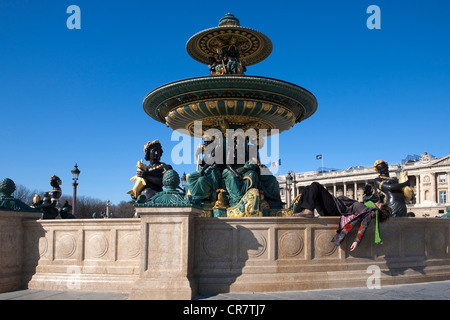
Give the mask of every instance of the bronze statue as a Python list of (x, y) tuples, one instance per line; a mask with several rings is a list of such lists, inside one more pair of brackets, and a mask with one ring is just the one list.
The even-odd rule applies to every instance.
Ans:
[(227, 54), (228, 61), (226, 67), (228, 75), (229, 74), (234, 74), (238, 73), (238, 72), (239, 53), (235, 46), (234, 47), (233, 45), (229, 47)]
[[(227, 191), (228, 191), (230, 201), (230, 207), (236, 205), (250, 188), (257, 188), (263, 193), (263, 197), (270, 207), (270, 209), (281, 209), (282, 205), (279, 186), (278, 182), (268, 168), (260, 163), (258, 149), (263, 146), (263, 140), (259, 138), (255, 139), (248, 137), (234, 137), (234, 151), (228, 153), (226, 167), (222, 172), (222, 176)], [(240, 159), (240, 153), (243, 153), (243, 159)], [(243, 148), (239, 145), (243, 143)]]
[(33, 202), (34, 207), (38, 207), (40, 206), (43, 212), (43, 219), (55, 219), (59, 215), (64, 219), (73, 219), (76, 217), (71, 213), (72, 207), (67, 200), (61, 209), (58, 209), (59, 201), (60, 196), (61, 198), (62, 192), (60, 186), (62, 182), (58, 176), (54, 175), (50, 178), (50, 183), (53, 189), (45, 193), (41, 201), (39, 195), (35, 195)]
[(392, 209), (392, 217), (405, 217), (407, 214), (407, 209), (406, 205), (405, 196), (403, 192), (404, 187), (410, 186), (410, 182), (406, 181), (401, 183), (395, 178), (389, 176), (389, 170), (388, 163), (383, 160), (379, 160), (374, 163), (373, 169), (380, 174), (374, 181), (376, 188), (385, 193), (386, 197), (386, 202), (388, 206)]
[(132, 181), (136, 181), (133, 189), (127, 192), (138, 202), (141, 203), (147, 201), (157, 193), (163, 191), (163, 174), (168, 170), (172, 169), (171, 166), (160, 161), (163, 151), (162, 147), (158, 139), (153, 141), (149, 142), (144, 146), (145, 160), (150, 161), (150, 165), (148, 166), (141, 161), (138, 162), (137, 166), (137, 173), (135, 177), (131, 178)]
[(384, 196), (380, 193), (377, 191), (374, 192), (372, 185), (368, 184), (366, 184), (364, 188), (363, 202), (371, 201), (374, 203), (375, 203), (379, 202), (384, 203)]
[[(270, 209), (282, 209), (279, 186), (278, 182), (269, 169), (260, 163), (258, 151), (263, 145), (263, 139), (250, 137), (240, 133), (236, 133), (231, 137), (216, 140), (208, 136), (204, 136), (204, 144), (199, 146), (197, 152), (197, 171), (186, 176), (186, 193), (196, 204), (200, 204), (205, 208), (221, 210), (237, 206), (248, 192), (252, 193), (247, 197), (252, 199), (256, 195), (264, 206), (264, 211), (267, 216)], [(243, 207), (238, 210), (242, 214)]]
[[(217, 163), (216, 158), (216, 150), (217, 152), (217, 156), (220, 157), (220, 148), (224, 147), (214, 140), (214, 136), (212, 137), (204, 136), (204, 145), (199, 145), (196, 156), (197, 156), (197, 171), (187, 176), (186, 193), (196, 202), (214, 202), (217, 197), (217, 192), (221, 187), (221, 183), (220, 181), (222, 169), (222, 158)], [(200, 158), (202, 154), (204, 158)]]
[(204, 139), (204, 145), (202, 145), (202, 147), (197, 150), (197, 154), (199, 152), (203, 154), (203, 158), (200, 165), (202, 168), (200, 172), (200, 176), (204, 176), (206, 171), (209, 167), (217, 167), (221, 168), (221, 163), (217, 163), (216, 158), (216, 150), (220, 151), (219, 148), (223, 148), (223, 146), (217, 143), (216, 142), (213, 135), (213, 137), (209, 137)]
[(215, 58), (213, 57), (209, 57), (209, 70), (211, 75), (215, 75), (216, 73), (216, 67), (218, 64)]
[(212, 56), (208, 58), (209, 62), (208, 64), (210, 73), (212, 75), (235, 74), (243, 74), (246, 72), (246, 68), (244, 64), (240, 59), (240, 55), (239, 51), (237, 47), (233, 45), (227, 47), (223, 47), (219, 50), (217, 48), (218, 60)]

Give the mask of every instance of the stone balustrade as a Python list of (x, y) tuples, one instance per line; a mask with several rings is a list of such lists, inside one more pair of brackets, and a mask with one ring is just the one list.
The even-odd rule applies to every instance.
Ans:
[(129, 292), (139, 273), (139, 267), (141, 236), (139, 219), (73, 219), (59, 220), (43, 220), (24, 222), (24, 282), (28, 284), (28, 288), (55, 290), (69, 290)]
[(339, 248), (329, 242), (334, 235), (339, 219), (335, 217), (324, 217), (309, 219), (292, 217), (200, 218), (200, 210), (193, 208), (137, 208), (141, 218), (125, 219), (24, 220), (17, 212), (13, 218), (0, 215), (0, 275), (2, 291), (11, 291), (23, 286), (36, 289), (129, 292), (131, 299), (191, 299), (196, 293), (281, 291), (347, 287), (364, 287), (378, 269), (380, 285), (411, 283), (450, 279), (450, 219), (426, 218), (396, 218), (380, 225), (383, 245), (373, 244), (374, 226), (370, 226), (360, 246), (353, 252), (348, 251), (354, 235), (350, 234)]
[(330, 242), (335, 233), (339, 220), (335, 217), (324, 217), (312, 219), (267, 217), (269, 218), (210, 219), (198, 220), (196, 225), (195, 258), (195, 274), (198, 280), (198, 291), (203, 293), (210, 292), (251, 292), (301, 290), (347, 287), (365, 287), (375, 265), (380, 272), (380, 281), (381, 285), (441, 280), (450, 278), (450, 260), (449, 247), (450, 219), (419, 219), (397, 218), (380, 225), (383, 245), (374, 244), (374, 224), (370, 226), (360, 246), (352, 253), (348, 250), (356, 235), (351, 232), (341, 246), (337, 247)]

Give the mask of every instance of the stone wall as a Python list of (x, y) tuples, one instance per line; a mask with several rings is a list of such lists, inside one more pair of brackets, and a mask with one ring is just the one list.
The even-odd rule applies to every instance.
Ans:
[(6, 292), (15, 290), (21, 287), (22, 283), (22, 275), (24, 259), (24, 233), (23, 222), (29, 219), (37, 219), (42, 215), (39, 213), (6, 211), (0, 210), (0, 292)]
[(139, 273), (140, 249), (140, 219), (86, 219), (60, 220), (41, 220), (24, 222), (24, 281), (30, 288), (56, 290), (80, 290), (129, 292)]
[(11, 291), (23, 286), (36, 289), (67, 290), (82, 290), (130, 293), (130, 299), (189, 299), (199, 293), (281, 291), (347, 287), (365, 287), (376, 270), (382, 285), (444, 280), (450, 280), (450, 219), (426, 218), (397, 218), (380, 225), (383, 245), (374, 245), (374, 225), (370, 226), (360, 246), (353, 252), (348, 251), (355, 234), (350, 234), (339, 248), (330, 243), (339, 221), (336, 217), (307, 219), (294, 217), (200, 218), (201, 211), (193, 208), (138, 208), (141, 219), (122, 219), (26, 220), (19, 214), (0, 216), (0, 290)]
[(365, 287), (375, 265), (380, 269), (381, 285), (450, 279), (450, 258), (449, 249), (450, 219), (419, 219), (397, 218), (380, 225), (383, 245), (374, 245), (374, 223), (370, 226), (360, 246), (352, 253), (349, 248), (356, 234), (351, 233), (339, 248), (330, 242), (335, 233), (339, 219), (334, 217), (309, 219), (299, 218), (269, 218), (209, 219), (196, 220), (195, 255), (195, 275), (198, 280), (198, 291), (204, 293), (209, 292), (276, 291), (347, 287)]

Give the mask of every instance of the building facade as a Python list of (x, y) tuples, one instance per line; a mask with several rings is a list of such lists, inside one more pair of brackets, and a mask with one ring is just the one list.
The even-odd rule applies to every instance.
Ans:
[[(450, 154), (441, 158), (436, 158), (426, 153), (416, 161), (408, 161), (402, 164), (394, 164), (389, 166), (391, 177), (395, 177), (402, 169), (408, 173), (409, 180), (414, 191), (415, 199), (408, 206), (408, 210), (414, 213), (416, 217), (431, 217), (440, 216), (446, 213), (446, 206), (450, 206)], [(284, 202), (288, 204), (302, 192), (303, 188), (316, 181), (322, 184), (332, 194), (337, 197), (343, 195), (356, 200), (362, 201), (363, 194), (365, 185), (370, 183), (373, 187), (373, 181), (379, 175), (373, 168), (353, 167), (347, 170), (331, 171), (325, 172), (315, 171), (296, 173), (290, 173), (293, 178), (290, 189), (286, 183), (286, 179), (287, 175), (281, 175), (277, 177), (280, 185), (281, 197)]]

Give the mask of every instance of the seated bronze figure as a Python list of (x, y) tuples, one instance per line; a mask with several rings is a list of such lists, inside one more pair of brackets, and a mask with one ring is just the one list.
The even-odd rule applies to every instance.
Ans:
[(62, 192), (60, 186), (62, 182), (58, 176), (54, 175), (50, 178), (50, 183), (53, 189), (45, 193), (41, 201), (38, 195), (35, 196), (33, 205), (36, 207), (40, 206), (43, 212), (43, 219), (55, 219), (59, 215), (64, 219), (73, 219), (76, 217), (71, 213), (72, 207), (67, 200), (61, 209), (58, 208), (59, 202)]
[(135, 177), (131, 178), (132, 181), (136, 181), (134, 188), (128, 192), (132, 197), (135, 200), (140, 203), (147, 201), (157, 193), (163, 191), (163, 174), (172, 168), (171, 166), (160, 161), (163, 151), (162, 147), (158, 139), (153, 141), (149, 142), (144, 146), (145, 160), (150, 161), (150, 165), (146, 165), (141, 161), (138, 162), (137, 166), (137, 173)]
[(389, 176), (389, 167), (387, 162), (383, 160), (379, 160), (374, 163), (373, 169), (380, 174), (374, 181), (375, 187), (386, 195), (386, 202), (388, 206), (392, 209), (392, 217), (405, 217), (407, 214), (407, 209), (406, 205), (405, 196), (403, 192), (403, 188), (410, 185), (409, 181), (399, 183), (398, 179)]

